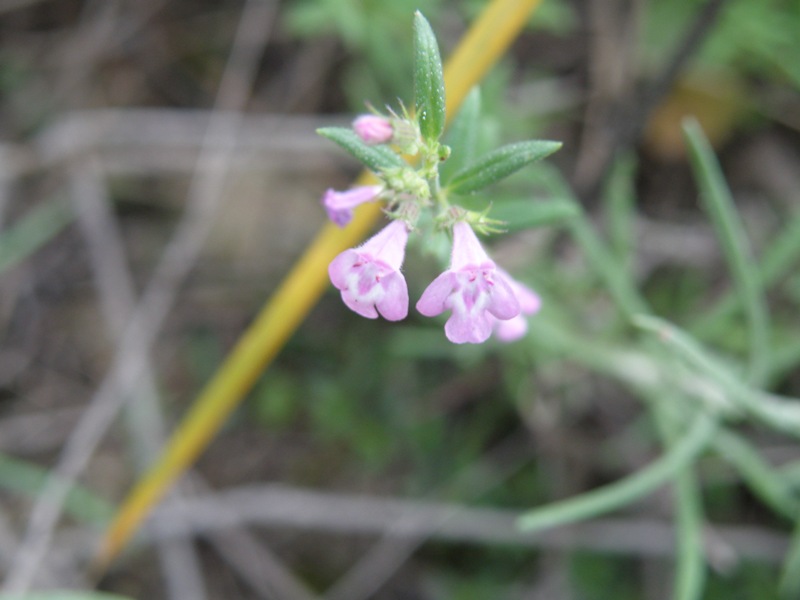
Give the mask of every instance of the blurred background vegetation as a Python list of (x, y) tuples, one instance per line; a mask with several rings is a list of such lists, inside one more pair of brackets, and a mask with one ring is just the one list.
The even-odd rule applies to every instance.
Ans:
[[(494, 598), (667, 599), (673, 559), (671, 495), (665, 489), (592, 528), (528, 539), (513, 534), (513, 512), (588, 490), (633, 472), (660, 454), (658, 433), (639, 397), (620, 379), (580, 358), (625, 349), (635, 335), (591, 267), (561, 226), (512, 232), (491, 242), (494, 259), (543, 294), (546, 305), (525, 341), (456, 348), (445, 340), (440, 323), (414, 315), (401, 324), (367, 321), (346, 310), (332, 290), (317, 306), (182, 486), (186, 500), (215, 498), (244, 517), (248, 544), (223, 537), (223, 525), (191, 525), (175, 535), (157, 515), (141, 540), (99, 584), (101, 589), (138, 598), (284, 598), (295, 587), (331, 598)], [(103, 261), (121, 248), (125, 273), (111, 267), (111, 291), (129, 287), (132, 297), (116, 301), (123, 323), (180, 224), (243, 4), (226, 0), (0, 0), (0, 517), (0, 570), (9, 568), (33, 499), (115, 359), (114, 301), (101, 286)], [(772, 351), (765, 383), (781, 395), (800, 395), (800, 276), (797, 271), (800, 233), (800, 3), (789, 0), (545, 0), (507, 57), (482, 86), (482, 122), (477, 147), (539, 137), (564, 141), (564, 148), (546, 166), (525, 170), (492, 190), (492, 200), (555, 197), (558, 177), (568, 182), (653, 310), (731, 357), (746, 353), (746, 329), (716, 237), (700, 205), (680, 132), (682, 116), (695, 115), (714, 144), (756, 255), (777, 265), (769, 282)], [(429, 18), (446, 55), (485, 3), (441, 0), (264, 0), (272, 12), (243, 112), (246, 120), (234, 142), (222, 202), (209, 220), (210, 232), (149, 354), (164, 426), (170, 430), (325, 219), (317, 200), (327, 187), (345, 188), (357, 173), (355, 165), (313, 131), (320, 124), (344, 124), (368, 102), (378, 107), (411, 98), (411, 19), (416, 8)], [(779, 568), (789, 542), (791, 522), (769, 510), (718, 458), (699, 463), (708, 529), (708, 599), (776, 599)], [(135, 407), (104, 439), (81, 478), (40, 579), (45, 586), (91, 587), (84, 570), (101, 524), (130, 487), (154, 443), (137, 435)], [(795, 487), (800, 486), (797, 443), (757, 425), (743, 425), (748, 439)], [(470, 519), (434, 520), (425, 534), (388, 535), (403, 499), (414, 507), (463, 505), (477, 510)], [(404, 271), (415, 299), (439, 270), (432, 258), (413, 251)], [(375, 518), (359, 512), (363, 498), (375, 499)], [(293, 505), (292, 489), (319, 492)], [(376, 559), (366, 583), (356, 575)], [(183, 552), (165, 558), (179, 541)]]

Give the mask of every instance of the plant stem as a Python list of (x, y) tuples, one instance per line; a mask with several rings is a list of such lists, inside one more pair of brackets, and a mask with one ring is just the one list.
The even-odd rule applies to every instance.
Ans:
[(616, 482), (572, 498), (531, 510), (520, 518), (519, 527), (526, 532), (538, 531), (594, 517), (623, 507), (650, 493), (680, 472), (708, 445), (717, 429), (717, 419), (705, 414), (700, 414), (696, 418), (689, 432), (667, 452), (647, 467)]

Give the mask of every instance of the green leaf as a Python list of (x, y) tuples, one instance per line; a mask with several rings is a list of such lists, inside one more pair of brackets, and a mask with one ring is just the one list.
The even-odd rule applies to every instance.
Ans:
[(636, 163), (632, 156), (627, 155), (616, 160), (612, 168), (607, 186), (604, 195), (609, 233), (609, 242), (615, 254), (626, 269), (630, 269), (633, 260), (635, 243), (634, 220), (636, 214), (635, 205), (635, 194), (633, 185)]
[(750, 381), (758, 384), (762, 383), (769, 368), (771, 343), (770, 338), (769, 313), (756, 262), (741, 219), (719, 164), (707, 139), (697, 121), (688, 118), (683, 124), (684, 135), (688, 145), (690, 162), (705, 206), (716, 232), (732, 275), (748, 321), (750, 342)]
[(547, 201), (538, 201), (527, 199), (502, 201), (494, 204), (490, 213), (491, 218), (506, 222), (504, 229), (508, 232), (537, 227), (555, 225), (569, 221), (581, 215), (581, 209), (571, 200), (562, 199)]
[(792, 535), (789, 549), (784, 559), (781, 577), (779, 585), (781, 592), (783, 598), (797, 598), (800, 593), (800, 526), (796, 525)]
[(540, 140), (533, 140), (504, 146), (492, 152), (480, 159), (474, 164), (456, 173), (450, 181), (447, 186), (450, 191), (459, 194), (468, 194), (479, 190), (508, 176), (528, 164), (542, 159), (556, 151), (563, 145), (559, 142)]
[[(32, 498), (37, 496), (43, 489), (50, 474), (46, 470), (31, 463), (13, 458), (5, 454), (0, 453), (0, 490), (7, 492), (15, 492), (26, 495)], [(65, 511), (74, 518), (80, 521), (93, 524), (106, 522), (113, 516), (114, 512), (113, 506), (88, 488), (76, 484), (70, 490), (65, 501)]]
[(479, 121), (481, 109), (481, 96), (478, 87), (472, 89), (466, 97), (461, 107), (449, 127), (444, 141), (452, 149), (452, 154), (440, 167), (440, 175), (445, 182), (458, 170), (473, 162), (475, 149), (477, 146), (480, 127)]
[(414, 17), (415, 61), (414, 68), (415, 94), (415, 110), (422, 137), (428, 141), (438, 140), (444, 130), (445, 118), (445, 95), (442, 65), (437, 42), (434, 34), (427, 20), (417, 11)]
[(74, 213), (70, 210), (68, 205), (58, 201), (52, 201), (32, 209), (21, 218), (10, 228), (0, 234), (0, 273), (17, 265), (50, 241), (74, 220)]
[(690, 335), (665, 320), (650, 315), (635, 315), (632, 320), (633, 325), (656, 335), (659, 341), (710, 381), (702, 387), (713, 392), (705, 397), (709, 408), (724, 410), (731, 414), (737, 414), (743, 410), (755, 419), (776, 430), (800, 438), (800, 405), (795, 398), (788, 398), (755, 389), (740, 379), (737, 372), (727, 363), (712, 354)]
[(376, 172), (391, 168), (407, 166), (401, 157), (386, 146), (370, 146), (361, 141), (355, 132), (348, 128), (330, 127), (318, 129), (316, 133), (336, 143), (371, 170)]
[(695, 417), (694, 422), (682, 439), (673, 444), (667, 452), (647, 466), (624, 478), (582, 494), (533, 509), (522, 515), (518, 522), (518, 527), (526, 533), (530, 533), (584, 520), (608, 513), (628, 505), (653, 492), (690, 465), (712, 440), (718, 424), (717, 420), (701, 413)]

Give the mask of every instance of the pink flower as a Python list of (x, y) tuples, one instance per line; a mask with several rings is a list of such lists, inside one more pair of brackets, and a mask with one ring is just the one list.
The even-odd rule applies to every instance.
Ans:
[(375, 200), (383, 188), (379, 185), (373, 186), (361, 186), (342, 192), (336, 191), (332, 189), (328, 189), (322, 197), (321, 202), (327, 212), (329, 219), (339, 227), (343, 227), (349, 223), (353, 216), (353, 209), (358, 205)]
[(445, 325), (446, 336), (452, 343), (482, 343), (490, 336), (496, 319), (509, 320), (519, 315), (521, 307), (509, 281), (485, 252), (470, 226), (464, 222), (459, 222), (453, 228), (453, 242), (450, 269), (438, 276), (426, 289), (417, 304), (417, 310), (425, 316), (436, 316), (447, 310), (453, 311)]
[(394, 221), (359, 247), (342, 252), (329, 265), (329, 276), (334, 286), (340, 290), (343, 301), (351, 310), (367, 318), (377, 318), (379, 312), (386, 320), (395, 321), (406, 318), (408, 310), (408, 291), (406, 282), (399, 270), (403, 263), (405, 247), (408, 239), (408, 229), (403, 221)]
[(394, 134), (394, 130), (390, 120), (384, 117), (369, 114), (360, 116), (353, 121), (353, 128), (355, 132), (362, 141), (369, 145), (376, 145), (390, 142)]
[(499, 340), (506, 342), (510, 342), (515, 341), (521, 338), (527, 333), (528, 327), (528, 322), (526, 317), (534, 314), (540, 310), (541, 306), (541, 298), (532, 289), (510, 277), (507, 273), (501, 271), (511, 285), (512, 290), (520, 304), (520, 314), (508, 320), (496, 320), (494, 326), (494, 330)]

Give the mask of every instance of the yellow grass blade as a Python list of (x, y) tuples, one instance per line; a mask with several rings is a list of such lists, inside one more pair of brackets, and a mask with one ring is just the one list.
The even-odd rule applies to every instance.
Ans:
[[(95, 562), (98, 571), (102, 571), (127, 543), (142, 521), (172, 483), (200, 454), (234, 408), (238, 405), (318, 300), (328, 284), (327, 265), (338, 253), (356, 244), (365, 237), (382, 212), (377, 204), (361, 206), (349, 226), (342, 230), (331, 224), (324, 227), (270, 299), (197, 399), (154, 466), (139, 481), (123, 503), (105, 534)], [(455, 113), (469, 90), (479, 82), (520, 32), (529, 16), (542, 0), (493, 0), (469, 30), (445, 66), (445, 83), (448, 117)], [(364, 173), (358, 183), (366, 183), (371, 176)]]

